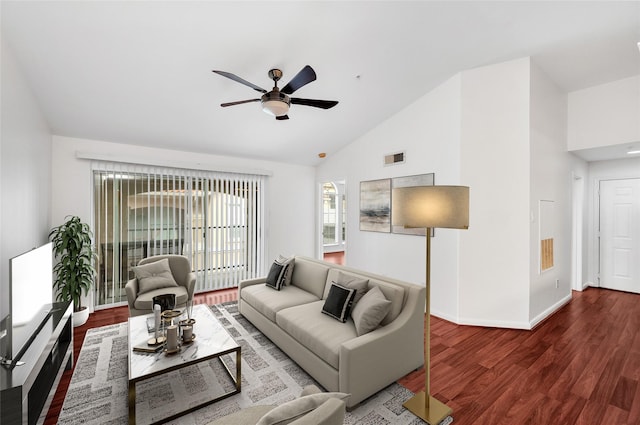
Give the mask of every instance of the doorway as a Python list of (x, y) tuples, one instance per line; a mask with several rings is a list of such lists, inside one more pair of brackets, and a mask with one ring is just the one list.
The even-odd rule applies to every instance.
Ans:
[(322, 241), (322, 257), (324, 260), (339, 264), (344, 264), (346, 252), (346, 206), (345, 185), (344, 181), (330, 181), (321, 184), (321, 200), (320, 204), (321, 230), (320, 240)]
[(600, 287), (636, 293), (640, 293), (640, 229), (640, 179), (607, 180), (600, 181), (599, 190), (600, 264)]

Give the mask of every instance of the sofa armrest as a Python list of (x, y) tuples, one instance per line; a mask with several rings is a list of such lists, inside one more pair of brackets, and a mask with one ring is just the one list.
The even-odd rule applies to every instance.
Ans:
[(237, 298), (238, 300), (238, 310), (242, 315), (242, 304), (241, 302), (242, 298), (241, 293), (242, 289), (253, 285), (263, 284), (266, 283), (266, 277), (260, 277), (258, 278), (248, 279), (240, 281), (238, 288)]
[(415, 288), (408, 294), (402, 311), (394, 321), (373, 331), (343, 343), (340, 349), (339, 368), (339, 391), (352, 394), (347, 406), (353, 406), (380, 389), (424, 364), (424, 304), (426, 288)]
[(238, 289), (240, 290), (243, 288), (254, 285), (258, 284), (262, 284), (266, 283), (266, 276), (264, 277), (260, 277), (252, 279), (242, 280), (239, 284)]
[(125, 293), (126, 291), (128, 305), (130, 310), (134, 308), (134, 304), (137, 297), (138, 289), (138, 282), (136, 278), (132, 278), (134, 279), (129, 280), (125, 286)]
[(337, 398), (330, 398), (322, 404), (308, 413), (290, 423), (292, 425), (341, 425), (344, 423), (345, 409), (346, 411), (345, 402)]

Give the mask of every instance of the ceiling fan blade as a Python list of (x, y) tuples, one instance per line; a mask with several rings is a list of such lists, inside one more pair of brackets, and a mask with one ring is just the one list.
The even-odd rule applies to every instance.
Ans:
[(329, 109), (340, 103), (337, 101), (317, 100), (313, 99), (291, 98), (290, 100), (292, 104), (296, 104), (308, 106), (316, 107), (324, 109)]
[(307, 64), (288, 84), (281, 89), (281, 93), (282, 92), (286, 94), (291, 94), (300, 88), (309, 83), (316, 80), (316, 74), (314, 70)]
[(213, 70), (213, 72), (245, 85), (252, 88), (257, 91), (262, 93), (266, 93), (267, 91), (266, 90), (235, 75), (231, 73), (223, 71)]
[(278, 120), (287, 120), (289, 119), (288, 115), (283, 115), (281, 116), (276, 116), (275, 119)]
[(262, 100), (260, 99), (250, 99), (248, 100), (236, 101), (234, 102), (222, 103), (221, 106), (224, 107), (232, 106), (247, 103), (256, 102)]

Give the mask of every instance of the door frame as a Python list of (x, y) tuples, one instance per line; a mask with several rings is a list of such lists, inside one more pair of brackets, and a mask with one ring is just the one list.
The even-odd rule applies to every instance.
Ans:
[(573, 173), (572, 198), (572, 289), (578, 291), (583, 291), (587, 286), (584, 280), (583, 266), (584, 250), (584, 221), (585, 179), (581, 176)]
[[(324, 218), (323, 203), (323, 185), (326, 183), (332, 183), (337, 186), (338, 182), (344, 189), (344, 191), (337, 190), (337, 196), (344, 196), (344, 201), (340, 200), (337, 216), (337, 219), (340, 223), (342, 216), (342, 203), (347, 202), (347, 184), (345, 179), (327, 179), (317, 183), (316, 210), (316, 258), (322, 260), (325, 252), (324, 248), (323, 231)], [(346, 240), (341, 240), (342, 249), (346, 260), (347, 252), (347, 247)], [(346, 217), (344, 217), (344, 222), (346, 223)], [(348, 226), (345, 223), (345, 228)]]
[(617, 176), (598, 179), (595, 189), (596, 207), (594, 213), (594, 224), (596, 228), (596, 244), (595, 255), (597, 260), (596, 265), (597, 269), (596, 273), (597, 287), (601, 287), (602, 261), (601, 225), (601, 183), (607, 181), (640, 180), (640, 176), (635, 177), (633, 176)]

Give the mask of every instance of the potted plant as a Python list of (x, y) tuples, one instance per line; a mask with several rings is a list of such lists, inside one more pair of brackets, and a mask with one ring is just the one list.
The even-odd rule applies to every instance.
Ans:
[(53, 285), (57, 292), (56, 299), (60, 301), (73, 301), (74, 311), (73, 317), (74, 327), (83, 325), (88, 320), (89, 310), (86, 306), (81, 306), (81, 298), (83, 291), (86, 297), (93, 284), (96, 274), (94, 265), (95, 253), (92, 243), (92, 233), (87, 223), (82, 223), (78, 216), (68, 216), (63, 224), (52, 229), (49, 235), (53, 248), (53, 253), (58, 261), (53, 269), (56, 275)]

